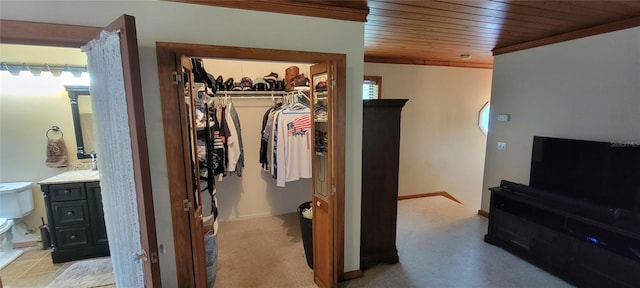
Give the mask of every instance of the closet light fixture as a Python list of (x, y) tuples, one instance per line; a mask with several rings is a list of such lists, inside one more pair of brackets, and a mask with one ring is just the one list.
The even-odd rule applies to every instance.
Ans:
[(0, 66), (0, 71), (7, 71), (13, 76), (19, 76), (22, 69), (21, 64), (20, 66), (14, 65), (11, 66), (11, 67), (5, 63), (2, 63)]
[(81, 78), (83, 73), (88, 73), (87, 66), (70, 65), (68, 64), (60, 65), (40, 64), (18, 63), (8, 63), (2, 62), (0, 65), (0, 71), (7, 71), (13, 76), (20, 76), (21, 72), (24, 71), (29, 72), (35, 76), (40, 76), (44, 70), (51, 73), (54, 77), (60, 77), (63, 72), (67, 72), (71, 74), (74, 78)]
[(463, 60), (467, 60), (471, 59), (471, 55), (469, 54), (463, 54), (459, 55), (460, 59)]
[(41, 76), (42, 72), (43, 72), (43, 68), (41, 67), (31, 67), (26, 64), (25, 63), (26, 69), (27, 67), (26, 71), (30, 71), (33, 75), (34, 76)]

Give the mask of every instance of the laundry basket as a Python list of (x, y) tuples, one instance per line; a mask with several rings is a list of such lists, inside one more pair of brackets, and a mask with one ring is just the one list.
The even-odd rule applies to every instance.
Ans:
[(304, 250), (308, 266), (313, 269), (313, 238), (312, 219), (305, 218), (303, 215), (303, 211), (306, 209), (311, 208), (311, 201), (301, 204), (298, 208), (298, 212), (300, 221), (301, 233), (301, 238), (302, 236)]

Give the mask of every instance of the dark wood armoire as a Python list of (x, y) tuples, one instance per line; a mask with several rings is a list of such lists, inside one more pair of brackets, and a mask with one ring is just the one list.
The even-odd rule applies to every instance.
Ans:
[(396, 232), (400, 136), (400, 127), (401, 111), (408, 99), (377, 99), (375, 100), (363, 100), (362, 177), (361, 238), (361, 269), (365, 269), (377, 263), (397, 263), (399, 259), (396, 247)]

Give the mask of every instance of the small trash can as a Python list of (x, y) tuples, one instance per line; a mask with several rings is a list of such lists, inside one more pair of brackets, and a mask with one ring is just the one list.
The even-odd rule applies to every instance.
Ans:
[(49, 231), (47, 225), (42, 225), (39, 227), (41, 235), (42, 247), (43, 250), (47, 250), (50, 246), (51, 245), (50, 241), (50, 237)]
[(313, 240), (312, 219), (308, 219), (303, 216), (303, 211), (306, 209), (311, 208), (311, 201), (302, 204), (298, 207), (298, 211), (300, 222), (301, 231), (301, 235), (303, 242), (304, 250), (308, 266), (313, 269)]

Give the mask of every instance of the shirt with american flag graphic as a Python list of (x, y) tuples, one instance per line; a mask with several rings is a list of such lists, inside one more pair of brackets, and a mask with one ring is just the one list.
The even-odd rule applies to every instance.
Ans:
[(277, 134), (278, 142), (276, 147), (278, 168), (277, 173), (277, 186), (284, 187), (285, 182), (295, 181), (304, 178), (311, 178), (311, 157), (312, 143), (313, 139), (311, 134), (312, 126), (311, 122), (310, 109), (306, 108), (299, 109), (284, 110), (279, 114), (278, 121), (278, 129)]

